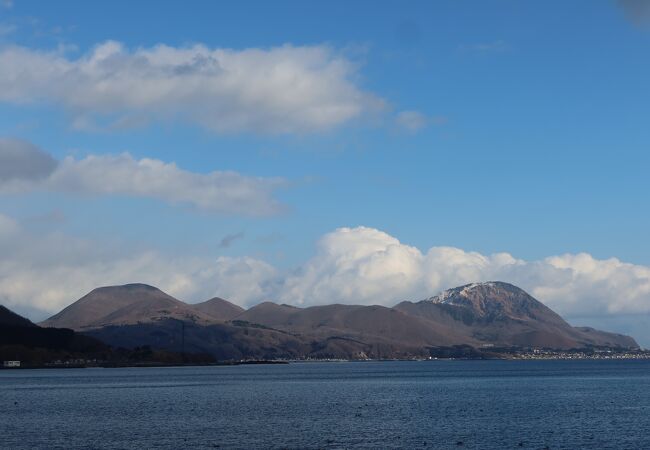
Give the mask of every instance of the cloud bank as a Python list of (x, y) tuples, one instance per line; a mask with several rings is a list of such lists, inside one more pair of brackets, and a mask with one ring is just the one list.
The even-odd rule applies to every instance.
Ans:
[(263, 261), (246, 257), (231, 257), (203, 258), (188, 256), (172, 256), (148, 249), (134, 249), (132, 245), (124, 245), (119, 242), (99, 242), (81, 239), (57, 233), (32, 234), (10, 217), (0, 214), (0, 303), (10, 308), (35, 315), (40, 319), (63, 308), (96, 287), (133, 282), (142, 282), (154, 285), (179, 298), (195, 302), (223, 294), (242, 304), (251, 304), (262, 298), (270, 289), (266, 284), (277, 277), (277, 270)]
[(86, 241), (57, 234), (37, 236), (26, 232), (10, 217), (0, 216), (0, 300), (10, 307), (31, 308), (53, 313), (76, 300), (93, 288), (102, 285), (142, 282), (153, 284), (186, 301), (197, 302), (218, 295), (246, 307), (267, 300), (304, 306), (333, 303), (393, 305), (402, 300), (418, 300), (430, 297), (444, 289), (476, 281), (500, 280), (518, 285), (567, 318), (593, 317), (600, 318), (650, 313), (650, 267), (626, 263), (614, 258), (601, 260), (584, 253), (553, 256), (535, 261), (520, 260), (505, 252), (487, 255), (451, 247), (433, 247), (423, 252), (379, 230), (363, 227), (338, 229), (323, 236), (318, 242), (315, 255), (293, 271), (283, 271), (259, 259), (247, 256), (208, 258), (164, 255), (154, 251), (115, 250), (118, 246)]
[(147, 158), (137, 160), (127, 153), (116, 155), (91, 155), (81, 159), (70, 157), (58, 162), (47, 153), (27, 142), (11, 139), (0, 139), (0, 194), (11, 194), (35, 191), (47, 191), (86, 195), (120, 195), (151, 198), (174, 204), (187, 204), (203, 210), (217, 213), (260, 216), (282, 212), (283, 206), (272, 196), (276, 190), (286, 185), (286, 181), (280, 178), (261, 178), (246, 176), (230, 171), (216, 171), (204, 174), (182, 170), (174, 164)]
[(0, 47), (0, 101), (18, 104), (48, 103), (63, 106), (74, 118), (73, 123), (79, 127), (92, 128), (97, 120), (117, 127), (145, 123), (152, 120), (181, 120), (199, 125), (215, 132), (306, 133), (326, 131), (383, 108), (384, 100), (359, 88), (358, 65), (327, 46), (284, 46), (265, 49), (252, 48), (243, 50), (212, 48), (202, 45), (175, 47), (164, 45), (131, 50), (114, 41), (106, 41), (75, 60), (58, 51), (40, 51), (18, 46)]

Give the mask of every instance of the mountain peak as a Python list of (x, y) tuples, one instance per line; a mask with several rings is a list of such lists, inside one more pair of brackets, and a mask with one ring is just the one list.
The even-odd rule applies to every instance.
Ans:
[(124, 285), (99, 287), (95, 289), (57, 314), (42, 322), (42, 326), (71, 328), (77, 330), (89, 329), (112, 325), (121, 325), (145, 322), (153, 322), (170, 318), (195, 322), (209, 322), (213, 320), (211, 317), (174, 298), (156, 287), (140, 283), (133, 283)]
[(458, 298), (468, 298), (476, 296), (480, 296), (489, 297), (499, 293), (503, 294), (507, 294), (530, 297), (525, 291), (518, 287), (508, 283), (499, 281), (489, 281), (483, 282), (472, 283), (446, 290), (435, 296), (428, 299), (431, 303), (452, 304), (457, 304)]
[(115, 291), (119, 290), (124, 291), (138, 291), (140, 290), (145, 291), (149, 291), (153, 292), (156, 291), (160, 291), (160, 289), (150, 285), (142, 283), (128, 283), (130, 284), (105, 286), (99, 287), (92, 291), (111, 291), (111, 290)]
[(204, 302), (192, 305), (194, 309), (202, 312), (220, 321), (227, 321), (233, 319), (245, 311), (243, 308), (219, 297), (215, 297)]
[(488, 320), (503, 318), (508, 318), (520, 320), (527, 320), (545, 317), (553, 321), (563, 320), (541, 303), (519, 287), (501, 281), (488, 281), (490, 282), (473, 283), (446, 290), (423, 302), (436, 304), (446, 308), (459, 308), (471, 314), (475, 319)]

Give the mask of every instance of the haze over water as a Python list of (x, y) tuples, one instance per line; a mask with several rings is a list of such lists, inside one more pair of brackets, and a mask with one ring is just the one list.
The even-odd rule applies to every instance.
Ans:
[(402, 448), (595, 448), (650, 448), (650, 361), (434, 361), (422, 362), (300, 363), (280, 365), (8, 371), (0, 372), (0, 432), (3, 448), (99, 448), (122, 449), (151, 448)]

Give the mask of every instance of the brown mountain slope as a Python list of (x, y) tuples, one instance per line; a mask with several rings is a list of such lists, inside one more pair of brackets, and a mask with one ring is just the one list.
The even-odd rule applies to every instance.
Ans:
[(271, 302), (264, 302), (252, 307), (235, 318), (238, 320), (265, 325), (272, 327), (287, 322), (292, 315), (301, 309), (288, 305), (281, 305)]
[(131, 348), (141, 346), (146, 346), (178, 352), (209, 353), (221, 360), (294, 358), (302, 357), (311, 351), (311, 346), (307, 341), (283, 332), (256, 327), (237, 326), (232, 324), (224, 323), (203, 326), (195, 323), (187, 322), (182, 326), (178, 321), (164, 319), (156, 322), (133, 325), (110, 326), (89, 330), (84, 333), (116, 347)]
[(204, 302), (191, 305), (194, 309), (208, 315), (209, 316), (216, 320), (224, 321), (232, 320), (246, 310), (240, 306), (218, 297), (214, 297)]
[(190, 305), (196, 310), (204, 313), (219, 321), (227, 321), (232, 319), (243, 313), (246, 309), (218, 297), (215, 297), (211, 299), (201, 303)]
[(97, 328), (110, 325), (122, 325), (153, 322), (164, 319), (174, 319), (205, 324), (214, 323), (214, 318), (170, 296), (157, 288), (143, 284), (126, 284), (128, 285), (97, 288), (79, 300), (40, 324), (44, 326), (70, 328), (76, 330), (83, 330)]
[(254, 307), (237, 317), (237, 319), (259, 324), (293, 333), (323, 337), (343, 337), (356, 339), (362, 342), (378, 342), (409, 346), (435, 346), (477, 342), (473, 339), (459, 334), (452, 328), (444, 324), (434, 324), (428, 321), (391, 308), (381, 306), (335, 305), (316, 306), (307, 308), (299, 308), (267, 302)]

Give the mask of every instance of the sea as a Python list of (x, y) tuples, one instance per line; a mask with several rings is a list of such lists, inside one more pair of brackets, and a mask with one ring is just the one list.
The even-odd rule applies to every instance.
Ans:
[(425, 448), (448, 449), (650, 449), (650, 361), (623, 360), (483, 361), (436, 360), (432, 361), (358, 362), (320, 362), (265, 365), (147, 368), (8, 370), (0, 371), (0, 447), (4, 449), (167, 449), (202, 448), (268, 449)]

